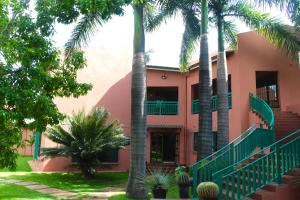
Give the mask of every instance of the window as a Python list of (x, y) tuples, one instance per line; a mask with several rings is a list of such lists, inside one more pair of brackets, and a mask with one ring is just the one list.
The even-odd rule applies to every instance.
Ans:
[(162, 100), (165, 101), (178, 101), (178, 87), (148, 87), (147, 90), (147, 100), (150, 101)]
[[(98, 157), (97, 157), (101, 164), (102, 163), (118, 163), (118, 154), (119, 150), (117, 149), (108, 149), (106, 150), (105, 150), (98, 155)], [(73, 156), (72, 159), (72, 163), (78, 163), (79, 159), (77, 157)]]
[[(217, 79), (213, 79), (212, 82), (212, 95), (215, 96), (217, 95)], [(231, 75), (228, 75), (228, 93), (231, 93), (232, 90), (231, 85)]]
[[(213, 141), (213, 150), (214, 152), (217, 151), (217, 145), (218, 135), (216, 131), (213, 131), (213, 139), (212, 137)], [(193, 151), (197, 151), (197, 141), (198, 143), (197, 139), (197, 136), (198, 132), (194, 132), (193, 139)]]
[[(198, 99), (199, 97), (199, 84), (196, 84), (192, 85), (192, 100)], [(213, 79), (212, 82), (212, 96), (216, 96), (217, 94), (217, 79)], [(231, 85), (231, 75), (228, 75), (228, 91), (230, 94), (232, 90)]]
[(102, 152), (102, 153), (98, 155), (98, 160), (99, 158), (100, 162), (105, 163), (117, 163), (118, 161), (118, 149), (108, 149)]

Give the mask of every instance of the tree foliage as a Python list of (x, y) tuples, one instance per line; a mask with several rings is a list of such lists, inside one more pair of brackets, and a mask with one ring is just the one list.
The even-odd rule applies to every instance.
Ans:
[(14, 170), (17, 149), (21, 144), (21, 133), (23, 128), (36, 129), (40, 131), (44, 131), (47, 125), (54, 125), (64, 118), (56, 106), (53, 101), (55, 97), (78, 97), (87, 93), (91, 85), (77, 82), (77, 71), (86, 66), (82, 51), (74, 50), (69, 60), (63, 60), (59, 49), (55, 48), (49, 34), (45, 34), (41, 25), (36, 19), (32, 17), (28, 5), (29, 0), (5, 0), (0, 2), (0, 106), (0, 167), (8, 167)]
[(83, 110), (78, 113), (73, 115), (73, 117), (69, 117), (67, 121), (68, 126), (68, 130), (66, 130), (61, 126), (55, 126), (48, 131), (48, 138), (54, 142), (60, 144), (61, 146), (57, 148), (42, 148), (42, 155), (53, 157), (60, 156), (69, 156), (74, 158), (78, 161), (82, 174), (87, 178), (92, 177), (95, 171), (95, 167), (100, 163), (99, 154), (108, 149), (117, 148), (119, 149), (129, 145), (129, 138), (123, 134), (123, 130), (117, 120), (113, 120), (109, 121), (109, 114), (104, 108), (96, 108), (89, 114), (87, 116)]

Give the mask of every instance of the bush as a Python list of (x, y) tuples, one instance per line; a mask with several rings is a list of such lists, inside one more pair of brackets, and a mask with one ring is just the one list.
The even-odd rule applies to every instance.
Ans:
[(56, 148), (41, 148), (41, 154), (49, 157), (66, 156), (75, 158), (78, 162), (83, 176), (87, 178), (93, 177), (97, 165), (101, 163), (99, 159), (99, 154), (103, 153), (106, 149), (111, 149), (115, 148), (119, 149), (129, 145), (129, 137), (124, 135), (121, 126), (118, 121), (114, 120), (109, 121), (109, 113), (103, 108), (96, 108), (90, 113), (86, 115), (84, 111), (81, 111), (68, 118), (68, 130), (66, 130), (60, 125), (50, 128), (47, 135), (49, 139), (56, 143), (61, 144), (61, 146)]

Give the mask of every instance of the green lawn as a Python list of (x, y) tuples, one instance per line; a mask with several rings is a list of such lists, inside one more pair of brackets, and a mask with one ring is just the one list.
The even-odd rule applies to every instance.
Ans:
[(26, 199), (41, 200), (55, 200), (56, 198), (40, 193), (26, 188), (25, 187), (12, 184), (5, 184), (0, 182), (0, 199), (3, 200), (22, 200)]
[(84, 193), (100, 191), (104, 188), (109, 187), (117, 186), (125, 188), (124, 187), (128, 177), (128, 174), (124, 172), (106, 172), (104, 173), (98, 173), (94, 179), (83, 179), (79, 173), (8, 173), (10, 174), (4, 173), (0, 173), (0, 177), (11, 179), (16, 179), (26, 181), (31, 181), (50, 186), (56, 188), (68, 191), (71, 191), (79, 193)]
[[(128, 173), (122, 172), (106, 172), (98, 173), (94, 179), (83, 179), (79, 173), (44, 173), (22, 172), (0, 172), (0, 177), (4, 179), (15, 179), (27, 181), (31, 181), (47, 185), (51, 187), (57, 188), (62, 190), (75, 192), (83, 194), (87, 194), (91, 192), (99, 192), (104, 189), (108, 187), (116, 187), (121, 188), (120, 190), (121, 194), (118, 194), (109, 198), (109, 200), (131, 200), (125, 196), (125, 187), (128, 177)], [(169, 198), (178, 198), (178, 191), (177, 187), (175, 183), (175, 179), (176, 178), (172, 177), (171, 182), (171, 186), (168, 191), (167, 196)]]
[[(177, 186), (175, 182), (175, 177), (171, 177), (170, 185), (170, 189), (169, 187), (167, 194), (167, 199), (178, 199), (179, 197), (178, 187)], [(133, 200), (130, 198), (126, 197), (125, 193), (123, 194), (121, 194), (115, 195), (109, 198), (109, 200)], [(149, 193), (149, 198), (147, 199), (151, 199), (152, 195), (150, 194)], [(150, 190), (149, 192), (151, 192)]]
[[(32, 157), (24, 156), (20, 156), (18, 159), (16, 172), (11, 172), (7, 169), (0, 169), (0, 178), (7, 179), (16, 179), (26, 181), (31, 181), (47, 185), (50, 187), (52, 187), (64, 190), (83, 194), (87, 194), (91, 192), (99, 192), (104, 189), (108, 187), (116, 187), (121, 188), (118, 194), (109, 198), (109, 200), (131, 200), (125, 196), (125, 187), (128, 177), (128, 173), (122, 172), (106, 172), (98, 173), (94, 179), (83, 179), (80, 173), (39, 173), (31, 172), (30, 167), (27, 162), (32, 159)], [(21, 197), (25, 197), (29, 199), (55, 199), (45, 195), (41, 194), (28, 189), (24, 187), (11, 184), (4, 185), (0, 181), (0, 199), (16, 199), (20, 199)], [(171, 179), (171, 186), (168, 191), (167, 196), (169, 198), (178, 198), (178, 191), (177, 187), (175, 183), (175, 179), (173, 176)]]
[[(28, 161), (33, 159), (32, 156), (19, 156), (17, 162), (17, 166), (16, 171), (19, 172), (31, 172), (31, 169), (28, 163)], [(0, 172), (9, 172), (9, 169), (5, 168), (4, 169), (0, 169)]]

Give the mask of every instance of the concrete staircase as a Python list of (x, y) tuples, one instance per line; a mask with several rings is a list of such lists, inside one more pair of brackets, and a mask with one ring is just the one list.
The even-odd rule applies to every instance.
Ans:
[(275, 111), (274, 110), (275, 118), (275, 139), (278, 140), (295, 131), (299, 129), (300, 129), (300, 116), (296, 114), (291, 112)]
[(299, 176), (300, 171), (300, 167), (295, 169), (287, 173), (286, 175), (282, 176), (282, 184), (279, 185), (275, 183), (272, 183), (262, 188), (262, 189), (247, 197), (246, 200), (278, 200), (282, 199), (287, 200), (299, 200), (300, 198), (300, 188), (295, 187), (294, 182), (296, 176)]

